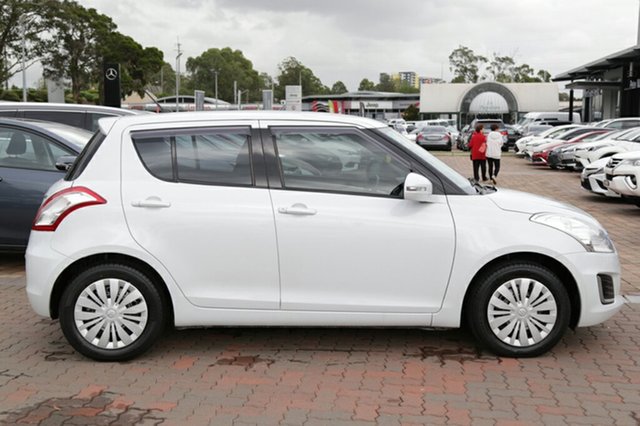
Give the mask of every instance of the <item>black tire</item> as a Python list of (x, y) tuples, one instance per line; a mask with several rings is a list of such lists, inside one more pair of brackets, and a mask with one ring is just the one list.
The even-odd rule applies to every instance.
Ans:
[[(139, 270), (123, 264), (106, 264), (93, 266), (76, 275), (64, 291), (59, 303), (60, 323), (63, 333), (73, 348), (83, 355), (98, 361), (125, 361), (133, 358), (148, 350), (161, 334), (168, 318), (162, 294), (149, 278)], [(86, 327), (87, 334), (91, 334), (93, 330), (99, 330), (97, 336), (93, 337), (94, 342), (103, 336), (113, 344), (113, 340), (121, 335), (132, 342), (120, 342), (123, 346), (118, 348), (100, 347), (99, 342), (93, 343), (86, 339), (76, 324), (75, 310), (77, 302), (84, 305), (79, 313), (97, 317), (95, 324), (100, 323), (104, 325)], [(106, 294), (108, 301), (101, 305), (102, 315), (93, 310), (93, 305), (100, 305), (95, 300), (101, 300), (100, 294)], [(116, 285), (116, 304), (112, 310), (105, 307), (111, 305), (111, 287), (109, 283)], [(124, 310), (126, 317), (111, 318), (118, 315), (117, 309)], [(87, 294), (96, 299), (85, 303)], [(108, 335), (104, 333), (107, 323), (110, 327)], [(83, 325), (89, 325), (93, 320), (87, 320)], [(100, 293), (96, 286), (101, 286), (103, 293)], [(84, 291), (83, 300), (78, 300)], [(117, 304), (126, 300), (126, 304)], [(121, 331), (115, 333), (116, 327)], [(137, 328), (142, 331), (136, 333)]]
[(555, 170), (556, 170), (559, 168), (555, 165), (549, 165), (550, 169)]
[[(511, 357), (532, 357), (545, 353), (556, 345), (567, 329), (571, 315), (571, 306), (568, 294), (566, 289), (558, 277), (550, 270), (537, 264), (523, 262), (514, 264), (503, 265), (483, 275), (470, 291), (465, 308), (467, 322), (473, 334), (480, 344), (500, 356)], [(519, 334), (520, 324), (515, 324), (514, 333), (508, 332), (508, 328), (513, 324), (522, 321), (527, 321), (528, 316), (526, 306), (515, 311), (516, 305), (511, 303), (504, 296), (497, 294), (498, 301), (493, 303), (503, 303), (514, 306), (513, 319), (501, 324), (503, 328), (499, 329), (501, 320), (507, 317), (507, 311), (500, 309), (490, 310), (490, 304), (495, 292), (499, 289), (508, 290), (504, 285), (508, 283), (521, 288), (528, 288), (527, 297), (533, 295), (534, 291), (527, 282), (520, 279), (533, 280), (541, 284), (544, 288), (538, 296), (534, 296), (533, 310), (542, 306), (546, 308), (549, 303), (555, 303), (555, 321), (546, 335), (536, 342), (532, 330), (539, 332), (540, 327), (534, 327), (526, 328), (525, 336), (529, 336), (527, 340), (527, 346), (519, 346), (514, 343), (507, 343), (496, 335), (490, 326), (489, 316), (493, 315), (497, 331), (512, 334)], [(552, 316), (553, 311), (541, 310), (533, 313), (533, 318), (540, 319)], [(534, 284), (536, 291), (541, 288)], [(503, 316), (498, 317), (496, 312)], [(510, 294), (515, 297), (515, 292)]]

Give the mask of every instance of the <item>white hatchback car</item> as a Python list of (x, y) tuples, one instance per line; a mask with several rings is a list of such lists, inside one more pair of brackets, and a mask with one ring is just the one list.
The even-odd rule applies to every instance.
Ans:
[(534, 356), (553, 348), (568, 327), (590, 326), (607, 320), (621, 308), (619, 260), (608, 234), (594, 218), (577, 208), (537, 196), (472, 183), (383, 123), (367, 119), (336, 114), (268, 112), (207, 112), (130, 117), (100, 121), (101, 128), (63, 179), (50, 188), (34, 222), (26, 255), (27, 294), (36, 313), (58, 319), (68, 341), (78, 351), (97, 360), (126, 360), (143, 352), (156, 340), (165, 326), (351, 326), (468, 327), (482, 344), (500, 356)]

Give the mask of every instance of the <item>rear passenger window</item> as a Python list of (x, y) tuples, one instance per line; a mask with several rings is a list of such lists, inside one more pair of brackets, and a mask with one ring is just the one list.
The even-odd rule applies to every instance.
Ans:
[(250, 128), (227, 128), (217, 129), (143, 132), (132, 134), (134, 145), (142, 162), (150, 173), (159, 179), (202, 184), (227, 185), (253, 185), (250, 157)]

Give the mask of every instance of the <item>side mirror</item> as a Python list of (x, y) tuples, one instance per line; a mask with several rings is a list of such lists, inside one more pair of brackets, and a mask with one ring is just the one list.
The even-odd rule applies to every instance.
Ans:
[(66, 171), (72, 166), (75, 161), (77, 157), (78, 156), (61, 156), (56, 159), (56, 163), (55, 165), (56, 169), (60, 170), (61, 171)]
[(429, 179), (421, 175), (414, 173), (409, 173), (406, 178), (404, 184), (404, 199), (420, 202), (430, 202), (433, 191), (433, 186)]

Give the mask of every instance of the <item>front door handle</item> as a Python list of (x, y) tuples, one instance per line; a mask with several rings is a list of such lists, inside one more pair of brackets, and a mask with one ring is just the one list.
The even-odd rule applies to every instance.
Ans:
[(317, 214), (317, 210), (308, 208), (305, 204), (300, 203), (296, 203), (289, 207), (282, 207), (278, 208), (278, 212), (283, 214), (300, 215), (313, 215)]
[(167, 208), (171, 206), (171, 203), (163, 201), (158, 197), (152, 196), (140, 201), (134, 201), (130, 204), (134, 207), (153, 208)]

